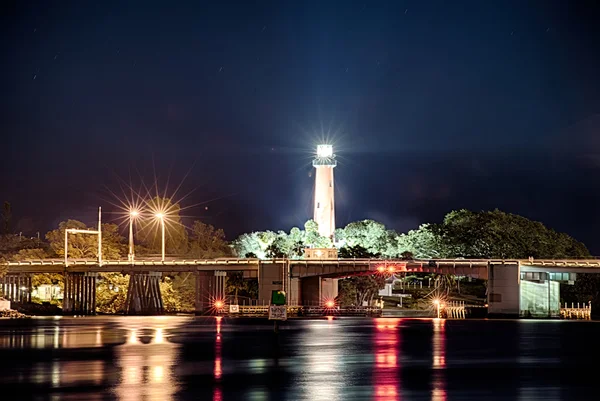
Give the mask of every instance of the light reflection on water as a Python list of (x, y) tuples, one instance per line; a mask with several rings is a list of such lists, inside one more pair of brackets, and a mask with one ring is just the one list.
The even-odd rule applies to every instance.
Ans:
[(432, 353), (433, 357), (432, 366), (434, 370), (434, 376), (432, 382), (432, 401), (446, 401), (447, 397), (446, 390), (445, 373), (444, 369), (446, 368), (446, 349), (445, 338), (446, 334), (445, 327), (446, 319), (433, 319)]
[[(0, 326), (0, 383), (6, 394), (21, 393), (20, 399), (81, 400), (85, 399), (150, 400), (209, 399), (220, 401), (232, 399), (253, 400), (373, 400), (382, 401), (413, 398), (441, 401), (452, 399), (541, 399), (547, 400), (575, 399), (567, 384), (549, 376), (563, 363), (582, 366), (595, 350), (565, 352), (562, 344), (574, 344), (578, 339), (600, 335), (600, 324), (569, 322), (557, 324), (480, 321), (419, 320), (386, 318), (376, 319), (356, 319), (332, 318), (291, 320), (282, 324), (279, 334), (274, 335), (272, 323), (256, 319), (155, 317), (99, 317), (82, 319), (40, 320), (24, 326)], [(498, 371), (509, 376), (507, 380), (495, 380)], [(569, 370), (563, 370), (559, 379), (569, 378)]]
[(115, 365), (120, 369), (121, 375), (114, 392), (119, 400), (124, 401), (151, 400), (162, 400), (167, 401), (172, 400), (174, 395), (178, 388), (178, 380), (173, 375), (173, 368), (177, 361), (180, 345), (168, 342), (167, 325), (168, 321), (161, 317), (155, 318), (146, 317), (141, 319), (137, 318), (129, 324), (127, 339), (126, 343), (115, 348)]
[(376, 329), (374, 340), (375, 365), (374, 368), (374, 399), (380, 401), (397, 400), (399, 396), (401, 385), (400, 368), (399, 364), (400, 340), (400, 326), (402, 319), (387, 319), (383, 322), (376, 325)]

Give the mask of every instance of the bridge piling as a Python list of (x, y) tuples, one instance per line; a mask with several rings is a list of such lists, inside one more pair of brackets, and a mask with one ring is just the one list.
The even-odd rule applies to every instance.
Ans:
[(86, 315), (94, 315), (96, 312), (96, 288), (98, 273), (87, 272), (83, 273), (65, 273), (63, 307), (63, 314)]
[(195, 310), (196, 314), (205, 314), (214, 309), (214, 301), (219, 300), (224, 301), (226, 295), (225, 291), (226, 271), (198, 271), (196, 274), (196, 285)]
[(23, 273), (18, 273), (16, 274), (8, 274), (0, 279), (0, 287), (2, 290), (2, 296), (9, 301), (17, 303), (26, 303), (31, 302), (31, 293), (32, 289), (31, 280), (31, 274)]
[(162, 299), (160, 288), (160, 281), (162, 276), (162, 272), (131, 272), (126, 302), (126, 310), (128, 314), (162, 314), (164, 311), (164, 305)]

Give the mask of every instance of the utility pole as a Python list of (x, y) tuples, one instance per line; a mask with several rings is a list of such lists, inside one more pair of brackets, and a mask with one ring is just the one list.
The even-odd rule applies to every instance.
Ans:
[(99, 207), (98, 214), (98, 262), (101, 267), (102, 265), (102, 244), (101, 223), (101, 207)]

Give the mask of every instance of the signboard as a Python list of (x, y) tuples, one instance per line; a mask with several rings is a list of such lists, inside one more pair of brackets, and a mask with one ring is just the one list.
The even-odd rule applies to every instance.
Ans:
[(286, 306), (276, 305), (271, 305), (269, 308), (269, 320), (286, 320), (287, 318), (287, 310)]
[(230, 305), (229, 312), (232, 313), (239, 313), (239, 305)]
[(278, 290), (273, 290), (272, 293), (271, 304), (274, 305), (285, 305), (286, 303), (286, 294), (284, 291)]

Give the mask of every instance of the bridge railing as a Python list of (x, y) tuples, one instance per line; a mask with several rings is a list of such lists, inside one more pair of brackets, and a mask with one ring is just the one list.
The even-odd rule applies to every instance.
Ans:
[(570, 308), (566, 302), (563, 307), (561, 306), (560, 310), (560, 314), (561, 318), (566, 319), (580, 319), (591, 320), (591, 302), (588, 302), (588, 304), (583, 303), (580, 307), (580, 303), (576, 304), (572, 302)]

